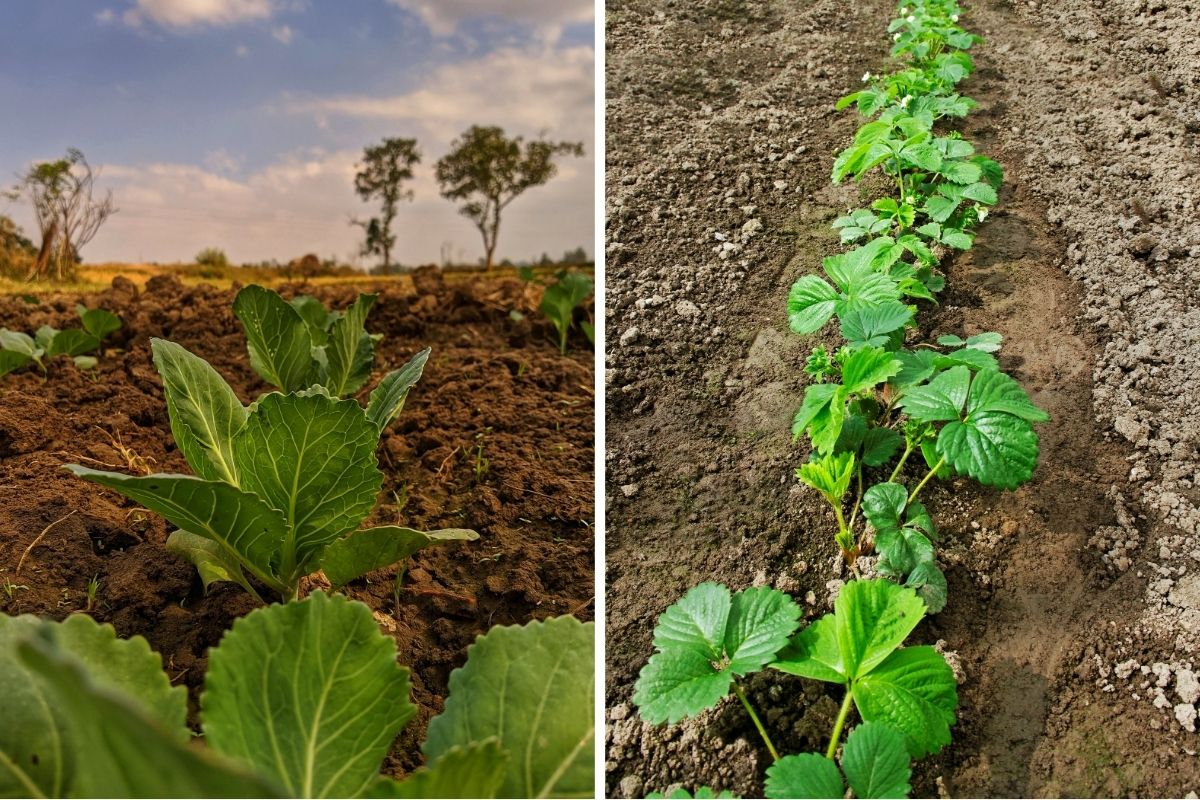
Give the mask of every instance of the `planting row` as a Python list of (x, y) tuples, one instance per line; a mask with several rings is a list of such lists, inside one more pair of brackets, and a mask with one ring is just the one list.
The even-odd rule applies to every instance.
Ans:
[[(205, 361), (174, 342), (151, 340), (174, 440), (194, 474), (126, 474), (67, 464), (74, 475), (118, 491), (175, 526), (165, 546), (194, 564), (206, 589), (216, 581), (232, 581), (261, 602), (266, 592), (282, 601), (239, 619), (210, 655), (200, 712), (206, 748), (187, 748), (186, 689), (171, 687), (158, 658), (140, 636), (126, 641), (82, 615), (54, 624), (31, 617), (0, 617), (0, 717), (8, 722), (0, 732), (0, 796), (463, 796), (578, 796), (592, 793), (593, 626), (568, 617), (491, 630), (471, 648), (466, 666), (452, 673), (446, 707), (430, 726), (423, 750), (428, 765), (401, 783), (379, 777), (380, 766), (402, 726), (412, 715), (408, 670), (397, 664), (395, 643), (380, 633), (369, 607), (318, 591), (299, 601), (303, 582), (320, 571), (334, 591), (369, 572), (402, 563), (420, 548), (480, 538), (474, 530), (423, 531), (397, 526), (363, 527), (384, 480), (375, 455), (382, 431), (398, 418), (429, 357), (428, 348), (379, 381), (364, 406), (352, 397), (371, 379), (377, 335), (365, 329), (375, 295), (361, 294), (347, 310), (331, 312), (310, 296), (288, 301), (260, 286), (241, 289), (232, 307), (246, 333), (251, 367), (275, 388), (245, 407), (225, 380)], [(86, 335), (98, 341), (120, 324), (110, 313), (97, 331), (82, 310)], [(51, 351), (34, 346), (29, 361)]]
[[(660, 617), (653, 641), (657, 651), (639, 675), (634, 700), (643, 719), (656, 724), (694, 716), (734, 694), (744, 706), (772, 760), (765, 779), (767, 797), (844, 797), (847, 785), (857, 797), (902, 797), (910, 791), (911, 760), (936, 752), (950, 742), (957, 704), (956, 679), (942, 655), (929, 646), (903, 646), (924, 615), (939, 612), (947, 603), (947, 583), (936, 556), (937, 529), (929, 509), (918, 499), (932, 480), (964, 475), (988, 486), (1011, 490), (1032, 477), (1039, 452), (1034, 425), (1049, 418), (998, 365), (1001, 335), (987, 332), (965, 337), (948, 333), (931, 342), (920, 341), (916, 319), (921, 303), (933, 303), (946, 282), (938, 266), (955, 251), (972, 247), (975, 229), (996, 202), (1004, 171), (949, 126), (976, 106), (956, 88), (974, 69), (968, 50), (981, 39), (959, 26), (960, 10), (954, 0), (907, 0), (888, 28), (899, 69), (886, 76), (863, 75), (865, 87), (839, 100), (838, 109), (854, 106), (867, 120), (834, 162), (832, 182), (880, 175), (893, 192), (834, 221), (842, 242), (855, 248), (822, 260), (825, 276), (807, 275), (793, 283), (787, 301), (789, 325), (796, 334), (813, 335), (836, 317), (844, 344), (831, 354), (823, 346), (813, 349), (803, 370), (811, 379), (791, 430), (811, 443), (810, 460), (795, 471), (798, 479), (824, 496), (834, 513), (834, 541), (851, 574), (829, 614), (801, 628), (801, 609), (784, 593), (765, 587), (737, 592), (710, 582), (694, 588)], [(780, 755), (738, 680), (765, 667), (843, 687), (842, 702), (823, 753)], [(709, 787), (698, 787), (695, 796), (716, 796)]]

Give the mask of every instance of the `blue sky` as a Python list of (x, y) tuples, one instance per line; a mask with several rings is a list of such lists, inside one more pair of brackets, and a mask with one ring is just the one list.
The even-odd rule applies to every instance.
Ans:
[[(509, 133), (584, 141), (588, 156), (563, 163), (559, 178), (513, 202), (502, 228), (499, 253), (517, 259), (593, 244), (593, 25), (591, 0), (23, 0), (7, 3), (0, 35), (0, 175), (16, 173), (32, 161), (55, 158), (74, 145), (101, 169), (101, 185), (112, 189), (120, 211), (84, 251), (85, 260), (187, 260), (204, 246), (222, 246), (234, 260), (289, 259), (308, 251), (348, 258), (356, 249), (360, 232), (347, 219), (372, 212), (352, 192), (353, 167), (364, 145), (388, 136), (416, 136), (426, 157), (413, 186), (417, 200), (401, 209), (397, 230), (399, 258), (407, 263), (436, 261), (445, 241), (468, 260), (480, 255), (478, 234), (436, 190), (431, 168), (456, 135), (472, 123), (502, 125)], [(29, 209), (0, 200), (0, 210), (28, 226)]]

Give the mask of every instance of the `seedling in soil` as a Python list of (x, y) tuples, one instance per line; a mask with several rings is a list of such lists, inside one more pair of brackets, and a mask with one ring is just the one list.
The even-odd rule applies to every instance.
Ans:
[(21, 332), (0, 329), (0, 376), (34, 363), (44, 376), (48, 370), (44, 359), (62, 355), (70, 356), (78, 369), (87, 370), (94, 369), (98, 362), (96, 358), (87, 354), (102, 350), (103, 340), (121, 327), (120, 319), (114, 314), (104, 309), (89, 309), (82, 305), (77, 305), (76, 309), (83, 327), (60, 330), (47, 326), (40, 328), (33, 337)]
[(86, 592), (86, 602), (85, 611), (90, 612), (95, 609), (100, 583), (98, 575), (92, 578), (87, 585)]
[(166, 546), (195, 564), (206, 587), (219, 580), (235, 582), (259, 598), (251, 577), (285, 600), (296, 598), (301, 578), (322, 569), (335, 587), (407, 557), (423, 546), (478, 538), (474, 531), (455, 529), (427, 533), (395, 526), (359, 528), (374, 506), (383, 478), (374, 454), (383, 428), (396, 418), (412, 385), (418, 380), (429, 351), (423, 351), (406, 366), (386, 376), (374, 390), (365, 409), (352, 399), (337, 400), (320, 387), (292, 394), (270, 393), (245, 408), (225, 381), (206, 362), (174, 343), (153, 339), (154, 360), (162, 379), (174, 439), (196, 475), (159, 474), (134, 476), (67, 465), (73, 474), (116, 490), (177, 526)]
[(474, 467), (475, 484), (479, 485), (490, 468), (490, 460), (484, 457), (484, 445), (486, 436), (493, 430), (489, 427), (475, 436), (476, 441)]
[[(732, 692), (740, 700), (775, 763), (768, 772), (767, 797), (842, 797), (841, 774), (833, 762), (854, 709), (863, 721), (847, 741), (841, 764), (854, 792), (861, 797), (887, 797), (908, 790), (909, 760), (940, 750), (948, 742), (958, 700), (954, 675), (940, 653), (928, 646), (902, 647), (902, 643), (927, 612), (915, 591), (878, 579), (853, 581), (843, 586), (833, 612), (792, 635), (798, 626), (799, 609), (787, 595), (769, 588), (747, 589), (734, 595), (719, 584), (700, 584), (664, 612), (656, 626), (654, 641), (657, 651), (640, 673), (633, 699), (642, 717), (653, 724), (678, 721), (714, 707)], [(840, 685), (846, 690), (824, 755), (781, 756), (736, 679), (765, 667)], [(872, 762), (880, 772), (871, 784)], [(821, 787), (803, 794), (805, 784)]]
[[(594, 281), (584, 273), (573, 271), (559, 270), (555, 276), (555, 281), (546, 286), (539, 308), (554, 326), (559, 334), (559, 349), (562, 354), (566, 354), (568, 335), (574, 324), (575, 312), (594, 292)], [(594, 329), (590, 321), (582, 321), (579, 326), (590, 342), (594, 343)], [(532, 270), (521, 273), (522, 279), (528, 281), (533, 280)]]
[(321, 385), (332, 397), (345, 397), (356, 393), (369, 379), (374, 361), (374, 348), (381, 335), (366, 333), (366, 319), (378, 296), (362, 293), (346, 311), (329, 311), (314, 297), (301, 295), (288, 302), (275, 292), (257, 285), (249, 285), (240, 290), (234, 301), (234, 313), (242, 323), (246, 334), (251, 365), (263, 380), (284, 392), (298, 391)]
[(259, 609), (238, 620), (211, 651), (199, 706), (204, 746), (189, 744), (186, 689), (173, 685), (143, 638), (118, 639), (113, 629), (78, 614), (58, 623), (0, 615), (0, 706), (10, 724), (0, 729), (0, 795), (54, 797), (113, 795), (127, 797), (590, 797), (593, 771), (593, 626), (567, 616), (491, 630), (469, 647), (465, 666), (452, 671), (443, 711), (430, 722), (422, 749), (427, 764), (399, 782), (378, 773), (397, 734), (414, 714), (408, 668), (398, 665), (395, 642), (382, 634), (366, 605), (316, 592), (303, 601)]

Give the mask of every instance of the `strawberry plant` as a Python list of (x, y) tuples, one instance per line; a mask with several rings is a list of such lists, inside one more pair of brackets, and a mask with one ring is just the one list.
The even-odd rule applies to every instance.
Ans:
[(0, 376), (34, 363), (44, 375), (47, 369), (44, 359), (64, 355), (72, 358), (77, 368), (86, 370), (96, 367), (97, 358), (90, 353), (101, 350), (104, 339), (121, 327), (120, 319), (113, 313), (103, 309), (89, 309), (80, 304), (75, 307), (82, 327), (59, 330), (47, 325), (40, 328), (33, 337), (21, 332), (0, 329)]
[[(768, 588), (750, 588), (732, 595), (725, 586), (708, 583), (695, 587), (660, 616), (653, 639), (657, 651), (640, 673), (633, 700), (643, 718), (652, 723), (674, 723), (716, 706), (732, 692), (738, 698), (760, 735), (774, 763), (767, 772), (767, 797), (842, 797), (846, 789), (834, 760), (853, 710), (863, 722), (846, 739), (841, 768), (858, 797), (895, 797), (908, 790), (910, 760), (939, 750), (950, 741), (949, 727), (954, 720), (958, 697), (953, 673), (939, 652), (928, 646), (901, 646), (926, 613), (925, 603), (913, 590), (879, 579), (852, 581), (842, 588), (833, 612), (797, 631), (800, 608), (784, 593)], [(781, 756), (737, 679), (766, 667), (841, 686), (845, 692), (824, 756), (813, 754)]]
[(374, 347), (380, 336), (366, 333), (365, 321), (378, 296), (362, 293), (346, 311), (328, 311), (315, 297), (300, 295), (288, 303), (275, 291), (251, 284), (240, 290), (235, 298), (233, 309), (245, 330), (252, 369), (268, 383), (285, 392), (295, 392), (319, 385), (334, 397), (343, 397), (355, 394), (369, 379), (374, 361)]
[(367, 606), (317, 592), (302, 601), (259, 609), (236, 622), (210, 654), (199, 708), (204, 746), (190, 746), (185, 689), (171, 686), (158, 657), (141, 637), (125, 640), (80, 614), (56, 624), (29, 616), (0, 618), (0, 712), (7, 723), (0, 728), (0, 795), (46, 797), (584, 797), (592, 792), (593, 714), (592, 626), (568, 617), (492, 629), (469, 647), (466, 664), (450, 674), (450, 691), (442, 712), (430, 722), (423, 750), (427, 764), (401, 781), (379, 776), (380, 767), (400, 729), (414, 716), (408, 669), (397, 664), (396, 644), (380, 632)]
[(177, 344), (152, 339), (153, 359), (161, 376), (174, 439), (195, 475), (161, 474), (134, 476), (68, 464), (73, 474), (113, 489), (162, 516), (178, 528), (168, 539), (167, 547), (195, 564), (206, 587), (217, 580), (235, 582), (259, 598), (251, 578), (284, 599), (295, 599), (302, 577), (327, 567), (335, 587), (404, 558), (423, 546), (478, 538), (476, 532), (456, 529), (425, 533), (395, 526), (359, 527), (372, 510), (383, 479), (375, 454), (381, 431), (398, 416), (410, 389), (419, 379), (429, 351), (421, 351), (406, 366), (384, 377), (364, 408), (352, 399), (335, 399), (321, 386), (292, 394), (268, 393), (246, 408), (212, 366)]

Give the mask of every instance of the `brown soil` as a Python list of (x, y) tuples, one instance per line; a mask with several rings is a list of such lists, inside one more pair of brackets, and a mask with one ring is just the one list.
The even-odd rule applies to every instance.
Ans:
[[(593, 357), (585, 339), (575, 334), (568, 357), (561, 357), (528, 289), (513, 279), (486, 279), (446, 286), (434, 271), (416, 275), (415, 288), (385, 287), (368, 321), (369, 330), (386, 334), (377, 348), (376, 377), (430, 345), (433, 354), (399, 421), (385, 433), (378, 453), (386, 482), (369, 524), (402, 523), (416, 528), (469, 527), (481, 533), (480, 541), (414, 555), (397, 606), (392, 593), (394, 570), (382, 570), (348, 586), (345, 593), (368, 604), (398, 643), (401, 662), (412, 666), (417, 718), (404, 729), (386, 766), (395, 774), (420, 765), (419, 747), (429, 718), (440, 710), (450, 670), (462, 664), (467, 646), (491, 626), (569, 613), (590, 620), (593, 600)], [(60, 465), (72, 462), (128, 470), (114, 439), (160, 471), (189, 472), (171, 437), (161, 386), (150, 358), (149, 337), (169, 338), (208, 360), (246, 402), (269, 389), (249, 367), (243, 333), (230, 309), (235, 291), (183, 286), (169, 277), (156, 277), (140, 292), (126, 280), (85, 301), (117, 312), (125, 324), (92, 376), (77, 371), (66, 358), (51, 364), (47, 381), (29, 369), (0, 381), (0, 589), (0, 611), (61, 617), (85, 608), (89, 580), (100, 582), (92, 615), (125, 636), (141, 634), (161, 653), (171, 677), (194, 691), (202, 684), (207, 653), (236, 617), (252, 611), (256, 601), (233, 585), (217, 584), (206, 597), (192, 567), (163, 549), (168, 524), (114, 493), (73, 478)], [(72, 325), (79, 296), (41, 295), (35, 305), (16, 297), (0, 298), (0, 325), (29, 332), (43, 324)], [(338, 308), (351, 302), (356, 288), (291, 286), (283, 294), (307, 292)], [(18, 560), (40, 532), (69, 513), (48, 531), (15, 574)], [(487, 467), (476, 476), (479, 445)], [(509, 318), (514, 308), (527, 314), (521, 322)]]
[[(833, 110), (835, 99), (856, 87), (863, 72), (888, 70), (884, 27), (894, 8), (885, 2), (710, 0), (687, 4), (624, 0), (610, 4), (608, 22), (608, 339), (607, 787), (617, 797), (703, 784), (759, 797), (768, 757), (741, 706), (732, 700), (692, 722), (655, 728), (640, 722), (630, 700), (636, 675), (651, 654), (653, 621), (689, 587), (703, 581), (776, 586), (803, 602), (809, 620), (828, 612), (828, 583), (842, 577), (827, 508), (791, 475), (808, 450), (790, 441), (788, 426), (806, 385), (802, 365), (812, 346), (837, 344), (835, 325), (811, 338), (788, 332), (784, 305), (789, 285), (839, 248), (831, 219), (887, 191), (883, 185), (829, 186), (831, 161), (861, 120)], [(1130, 485), (1129, 447), (1117, 436), (1095, 387), (1093, 371), (1111, 341), (1084, 313), (1092, 299), (1066, 269), (1070, 240), (1053, 221), (1071, 217), (1070, 198), (1054, 209), (1037, 181), (1054, 161), (1041, 134), (1062, 119), (1064, 105), (1026, 107), (1017, 131), (1013, 111), (1034, 80), (1060, 93), (1072, 58), (1066, 9), (1091, 5), (1067, 1), (1037, 4), (1033, 21), (1005, 1), (975, 3), (968, 24), (988, 37), (965, 91), (981, 103), (963, 127), (965, 136), (1006, 167), (1006, 188), (971, 252), (946, 263), (948, 285), (939, 305), (921, 311), (921, 337), (998, 330), (1006, 338), (1000, 361), (1054, 417), (1040, 428), (1042, 460), (1034, 479), (1015, 493), (992, 492), (964, 479), (933, 485), (924, 492), (943, 536), (939, 552), (949, 577), (949, 604), (915, 634), (922, 642), (943, 642), (961, 668), (959, 719), (951, 747), (916, 767), (914, 795), (1014, 796), (1181, 795), (1200, 786), (1195, 737), (1149, 701), (1148, 683), (1115, 692), (1110, 677), (1114, 654), (1137, 658), (1139, 685), (1153, 662), (1195, 657), (1170, 630), (1130, 637), (1126, 625), (1147, 611), (1144, 572), (1111, 573), (1101, 531), (1129, 530), (1144, 543), (1129, 554), (1137, 565), (1156, 558), (1167, 529), (1148, 514)], [(782, 753), (823, 749), (837, 708), (836, 694), (813, 682), (766, 672), (747, 685)], [(1062, 71), (1052, 81), (1032, 69), (1060, 52)], [(1030, 54), (1022, 48), (1034, 32), (1061, 47)], [(1118, 26), (1100, 29), (1102, 36), (1123, 37)], [(1078, 236), (1102, 239), (1109, 234), (1092, 229)]]

